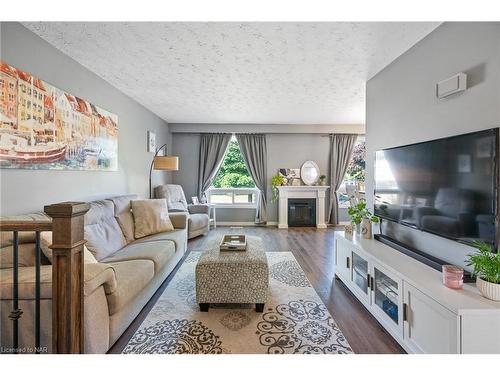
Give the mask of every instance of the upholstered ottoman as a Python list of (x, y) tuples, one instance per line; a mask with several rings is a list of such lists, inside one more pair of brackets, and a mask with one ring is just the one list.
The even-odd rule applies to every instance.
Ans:
[(219, 251), (219, 245), (221, 238), (211, 241), (207, 250), (201, 255), (196, 266), (196, 299), (201, 311), (208, 311), (209, 303), (223, 303), (256, 304), (256, 312), (262, 312), (268, 295), (268, 268), (267, 259), (261, 239), (257, 237), (247, 236), (247, 249), (243, 251)]

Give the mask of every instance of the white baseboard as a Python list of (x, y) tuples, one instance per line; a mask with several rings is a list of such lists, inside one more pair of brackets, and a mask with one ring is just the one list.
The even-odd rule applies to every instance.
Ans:
[[(234, 226), (259, 226), (252, 222), (235, 222), (227, 221), (223, 222), (217, 221), (217, 226)], [(278, 223), (274, 221), (270, 222), (267, 222), (266, 226), (277, 226)]]

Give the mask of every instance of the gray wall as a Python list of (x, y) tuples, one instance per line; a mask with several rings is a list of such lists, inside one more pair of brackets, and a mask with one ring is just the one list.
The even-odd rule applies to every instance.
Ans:
[[(307, 160), (315, 160), (323, 174), (328, 174), (328, 157), (330, 150), (328, 135), (314, 134), (267, 134), (267, 171), (269, 183), (268, 192), (268, 221), (274, 222), (278, 221), (278, 213), (277, 204), (271, 202), (271, 190), (270, 181), (272, 176), (277, 173), (278, 168), (299, 168)], [(180, 157), (180, 171), (174, 172), (173, 179), (174, 183), (182, 185), (188, 198), (196, 195), (198, 162), (200, 136), (196, 134), (173, 133), (173, 153)], [(256, 210), (250, 209), (226, 208), (217, 210), (217, 220), (225, 222), (253, 222)]]
[[(148, 193), (148, 175), (152, 154), (147, 153), (146, 144), (146, 130), (155, 130), (158, 144), (170, 142), (167, 123), (121, 92), (19, 24), (1, 22), (1, 59), (9, 64), (26, 71), (59, 88), (89, 101), (118, 115), (119, 133), (118, 148), (119, 152), (118, 171), (112, 172), (78, 171), (6, 170), (0, 172), (1, 199), (0, 214), (7, 215), (30, 212), (43, 209), (43, 205), (68, 200), (90, 200), (119, 194), (136, 193), (146, 197)], [(154, 182), (158, 184), (167, 182), (171, 179), (168, 173), (154, 172)]]
[[(270, 178), (277, 173), (278, 168), (299, 168), (307, 160), (314, 160), (318, 165), (322, 174), (328, 175), (329, 141), (328, 135), (316, 134), (267, 134), (268, 172), (269, 185), (268, 190), (268, 221), (277, 222), (277, 204), (270, 202), (271, 194)], [(173, 182), (183, 186), (185, 193), (189, 201), (191, 196), (195, 196), (197, 187), (197, 177), (199, 150), (199, 135), (191, 133), (187, 134), (179, 133), (173, 133), (173, 154), (180, 156), (180, 170), (173, 173)], [(224, 222), (253, 222), (255, 213), (254, 209), (246, 209), (226, 208), (217, 210), (217, 220)]]
[[(500, 126), (500, 23), (445, 23), (438, 28), (379, 73), (367, 83), (367, 112), (366, 130), (367, 152), (367, 179), (366, 186), (369, 208), (373, 203), (373, 163), (375, 150)], [(439, 257), (454, 263), (460, 263), (471, 248), (422, 232), (393, 225), (389, 230), (399, 237), (411, 242), (417, 247), (424, 248)], [(435, 95), (435, 84), (459, 72), (467, 72), (469, 89), (465, 92), (444, 100), (438, 100)]]

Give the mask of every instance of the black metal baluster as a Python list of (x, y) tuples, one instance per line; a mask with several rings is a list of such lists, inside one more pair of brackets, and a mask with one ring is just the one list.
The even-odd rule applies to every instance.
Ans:
[(17, 353), (19, 348), (18, 335), (18, 320), (22, 314), (22, 312), (19, 308), (18, 289), (18, 251), (19, 244), (18, 237), (18, 232), (14, 230), (13, 235), (13, 309), (9, 317), (13, 322), (13, 353)]
[(41, 289), (40, 280), (41, 254), (40, 241), (40, 232), (36, 231), (36, 244), (35, 251), (36, 259), (35, 272), (36, 270), (35, 277), (35, 353), (39, 355), (41, 347), (40, 344), (40, 287)]

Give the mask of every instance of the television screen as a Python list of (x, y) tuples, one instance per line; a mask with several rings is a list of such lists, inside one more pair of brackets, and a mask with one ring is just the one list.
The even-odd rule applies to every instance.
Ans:
[(498, 166), (498, 128), (399, 147), (377, 151), (375, 163), (375, 192), (374, 212), (377, 216), (457, 241), (469, 244), (476, 240), (481, 240), (496, 246), (497, 242), (496, 226)]

